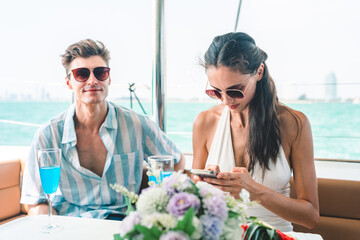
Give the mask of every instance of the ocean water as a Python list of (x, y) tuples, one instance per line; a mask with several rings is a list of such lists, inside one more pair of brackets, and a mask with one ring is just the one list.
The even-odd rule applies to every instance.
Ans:
[[(316, 158), (349, 159), (360, 159), (360, 104), (346, 103), (293, 103), (287, 105), (306, 114), (311, 123), (314, 142), (314, 150)], [(1, 146), (12, 145), (17, 146), (30, 145), (35, 132), (38, 127), (34, 126), (22, 125), (5, 122), (1, 120), (5, 120), (30, 123), (35, 124), (42, 124), (52, 117), (66, 110), (70, 104), (69, 102), (0, 102), (0, 144)], [(166, 131), (169, 132), (169, 136), (180, 148), (183, 152), (192, 153), (192, 134), (191, 136), (193, 122), (199, 112), (204, 111), (217, 103), (215, 102), (168, 102), (166, 112)], [(151, 105), (148, 101), (143, 104), (147, 115), (151, 115)], [(130, 109), (130, 101), (115, 102)], [(134, 110), (142, 114), (142, 111), (138, 104), (134, 102)], [(183, 134), (173, 134), (173, 132), (179, 132)]]

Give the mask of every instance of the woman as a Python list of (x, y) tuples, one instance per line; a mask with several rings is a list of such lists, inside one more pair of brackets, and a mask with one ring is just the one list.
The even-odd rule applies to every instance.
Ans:
[[(291, 222), (299, 224), (312, 229), (319, 220), (319, 211), (316, 174), (314, 165), (313, 146), (310, 123), (305, 115), (279, 103), (276, 92), (274, 83), (270, 76), (265, 62), (267, 58), (266, 53), (256, 46), (255, 42), (248, 34), (237, 32), (215, 37), (204, 57), (204, 65), (208, 79), (208, 84), (206, 92), (210, 97), (221, 99), (221, 104), (199, 114), (194, 122), (193, 131), (193, 168), (219, 171), (217, 178), (203, 178), (203, 180), (214, 185), (238, 198), (242, 187), (250, 193), (251, 200), (257, 200), (260, 204), (249, 209), (248, 215), (260, 218), (282, 231), (292, 231)], [(297, 199), (289, 198), (290, 188), (291, 171), (292, 171), (297, 195)], [(202, 180), (196, 176), (194, 180)]]

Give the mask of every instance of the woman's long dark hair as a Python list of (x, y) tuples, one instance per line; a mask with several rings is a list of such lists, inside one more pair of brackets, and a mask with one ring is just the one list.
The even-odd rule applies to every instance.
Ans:
[(257, 82), (255, 94), (249, 105), (249, 137), (247, 143), (247, 149), (250, 161), (248, 168), (249, 172), (253, 172), (256, 162), (258, 162), (263, 170), (263, 174), (267, 168), (268, 170), (270, 159), (275, 163), (279, 152), (281, 141), (279, 122), (277, 115), (278, 100), (274, 83), (268, 72), (265, 62), (267, 58), (267, 54), (256, 46), (255, 40), (245, 33), (239, 32), (216, 36), (204, 56), (204, 65), (206, 69), (212, 66), (216, 67), (224, 66), (244, 74), (256, 74), (261, 64), (264, 64), (264, 70), (262, 79)]

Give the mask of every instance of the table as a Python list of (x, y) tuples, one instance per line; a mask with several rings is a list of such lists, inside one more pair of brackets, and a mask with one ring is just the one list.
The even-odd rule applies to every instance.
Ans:
[(63, 227), (62, 231), (49, 234), (41, 232), (41, 228), (48, 223), (48, 215), (39, 215), (37, 216), (31, 216), (20, 218), (4, 224), (0, 226), (0, 239), (3, 240), (43, 240), (90, 240), (95, 239), (108, 240), (112, 240), (115, 233), (119, 233), (120, 223), (119, 221), (98, 219), (73, 217), (53, 215), (52, 218), (52, 223)]
[[(62, 226), (64, 228), (62, 231), (49, 234), (40, 232), (42, 227), (48, 223), (48, 215), (39, 215), (37, 216), (31, 216), (20, 218), (4, 224), (0, 226), (0, 239), (3, 240), (44, 240), (90, 240), (94, 239), (108, 240), (112, 240), (115, 233), (119, 233), (121, 221), (108, 220), (87, 218), (83, 218), (63, 216), (53, 215), (52, 218), (52, 223)], [(317, 234), (290, 232), (288, 233), (300, 240), (322, 240), (321, 236)]]

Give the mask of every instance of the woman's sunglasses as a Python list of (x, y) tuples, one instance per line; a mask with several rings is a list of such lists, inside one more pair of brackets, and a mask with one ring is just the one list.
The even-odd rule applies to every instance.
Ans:
[[(91, 72), (91, 70), (87, 68), (79, 68), (71, 70), (76, 81), (83, 82), (87, 81), (90, 76)], [(109, 76), (110, 68), (106, 67), (97, 67), (92, 70), (94, 75), (97, 80), (101, 81), (105, 81)]]
[[(243, 99), (242, 98), (244, 97), (244, 93), (240, 90), (236, 89), (228, 89), (230, 90), (226, 90), (226, 94), (231, 98)], [(205, 91), (208, 96), (215, 99), (222, 99), (222, 92), (218, 90), (214, 89), (208, 89)]]
[[(209, 83), (207, 83), (207, 86), (205, 91), (208, 96), (215, 99), (222, 99), (222, 91), (218, 90), (212, 88), (208, 89)], [(226, 93), (230, 98), (234, 98), (241, 99), (244, 97), (244, 94), (242, 90), (236, 89), (228, 89), (227, 91), (226, 89)]]
[[(227, 95), (231, 98), (240, 99), (244, 98), (244, 93), (249, 85), (249, 83), (248, 83), (244, 91), (243, 91), (239, 89), (228, 89), (225, 91)], [(222, 100), (222, 96), (223, 92), (219, 90), (212, 88), (214, 87), (209, 88), (209, 82), (207, 82), (206, 90), (205, 91), (208, 96), (215, 99), (219, 99)], [(254, 75), (250, 75), (250, 76), (244, 79), (245, 80), (249, 78)]]

